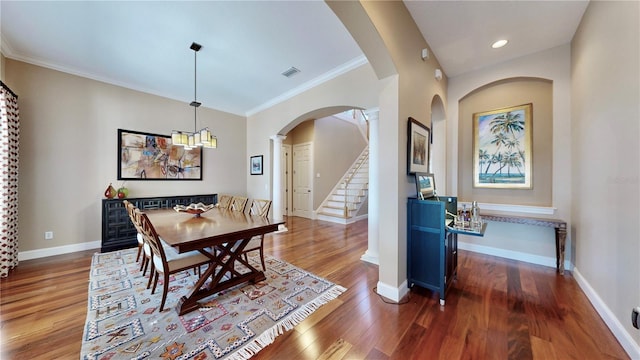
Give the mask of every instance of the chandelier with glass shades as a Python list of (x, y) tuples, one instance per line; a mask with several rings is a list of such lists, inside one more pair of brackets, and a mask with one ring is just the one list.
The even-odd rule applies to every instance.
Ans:
[(197, 52), (203, 47), (199, 44), (193, 42), (189, 48), (194, 51), (194, 99), (190, 104), (194, 109), (194, 132), (187, 132), (174, 130), (171, 137), (173, 145), (183, 146), (186, 150), (201, 146), (208, 148), (217, 148), (217, 138), (213, 136), (208, 128), (204, 128), (198, 131), (197, 128), (197, 108), (202, 104), (197, 101)]

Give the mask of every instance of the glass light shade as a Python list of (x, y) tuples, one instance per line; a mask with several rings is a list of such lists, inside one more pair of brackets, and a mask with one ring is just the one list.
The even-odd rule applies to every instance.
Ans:
[(200, 132), (195, 132), (193, 135), (195, 145), (198, 146), (202, 146), (201, 136)]
[(213, 148), (217, 148), (217, 138), (215, 137), (211, 137), (210, 142), (210, 146), (208, 147)]
[(173, 146), (174, 145), (182, 145), (180, 142), (181, 137), (181, 133), (177, 131), (173, 131), (171, 137)]
[(188, 137), (188, 146), (190, 147), (194, 147), (195, 145), (195, 141), (194, 136), (193, 134), (189, 134)]
[(188, 135), (185, 133), (181, 133), (180, 136), (180, 144), (184, 145), (184, 146), (188, 145)]

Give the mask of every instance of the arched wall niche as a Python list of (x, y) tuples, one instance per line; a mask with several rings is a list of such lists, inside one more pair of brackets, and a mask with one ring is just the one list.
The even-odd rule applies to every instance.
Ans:
[[(479, 87), (471, 91), (460, 99), (458, 103), (458, 192), (459, 201), (475, 201), (487, 203), (539, 206), (552, 206), (553, 156), (553, 82), (548, 79), (533, 77), (513, 77), (492, 82)], [(474, 131), (473, 124), (473, 114), (521, 105), (532, 103), (532, 189), (513, 189), (477, 188), (473, 186)]]
[(317, 119), (333, 115), (349, 110), (354, 109), (363, 109), (357, 106), (351, 106), (342, 105), (338, 106), (334, 106), (321, 108), (307, 112), (295, 118), (285, 125), (277, 134), (285, 135), (301, 123), (305, 121), (310, 120)]
[(436, 190), (438, 194), (448, 194), (446, 186), (447, 181), (446, 166), (446, 116), (445, 105), (442, 99), (439, 95), (435, 95), (432, 99), (430, 108), (431, 112), (431, 133), (432, 137), (430, 166), (435, 178)]

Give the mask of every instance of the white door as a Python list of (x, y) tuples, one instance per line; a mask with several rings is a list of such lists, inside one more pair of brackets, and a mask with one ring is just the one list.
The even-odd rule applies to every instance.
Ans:
[(312, 164), (312, 143), (304, 143), (302, 144), (297, 144), (293, 146), (293, 188), (294, 192), (293, 197), (293, 215), (308, 218), (312, 218), (312, 207), (313, 203), (312, 198), (312, 173), (313, 169)]
[(283, 187), (282, 185), (281, 194), (282, 214), (286, 216), (290, 215), (288, 211), (292, 211), (291, 207), (292, 199), (291, 183), (292, 165), (292, 149), (291, 145), (283, 144), (281, 148), (281, 176)]

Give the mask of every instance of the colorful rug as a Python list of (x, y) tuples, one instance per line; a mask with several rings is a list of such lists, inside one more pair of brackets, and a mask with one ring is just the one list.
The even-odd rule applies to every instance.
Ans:
[[(161, 279), (154, 295), (146, 288), (148, 277), (143, 276), (135, 259), (137, 248), (106, 253), (98, 253), (93, 256), (90, 278), (87, 316), (80, 359), (247, 359), (274, 341), (277, 336), (291, 329), (324, 304), (339, 296), (346, 289), (285, 262), (271, 257), (266, 257), (266, 280), (260, 283), (239, 285), (201, 301), (201, 308), (183, 316), (178, 315), (175, 308), (178, 299), (190, 291), (197, 279), (192, 272), (183, 272), (171, 277), (168, 296), (164, 311), (159, 312), (162, 290)], [(259, 258), (249, 256), (250, 262), (259, 269)]]

